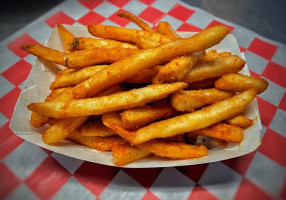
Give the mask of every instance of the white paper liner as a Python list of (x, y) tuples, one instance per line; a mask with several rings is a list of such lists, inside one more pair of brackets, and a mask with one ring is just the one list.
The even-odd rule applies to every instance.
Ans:
[[(55, 145), (49, 145), (43, 142), (41, 136), (42, 132), (48, 127), (46, 126), (38, 129), (34, 128), (30, 125), (30, 119), (31, 111), (27, 110), (27, 105), (32, 102), (43, 102), (46, 96), (50, 93), (49, 86), (54, 79), (59, 69), (63, 69), (63, 66), (53, 64), (53, 63), (37, 59), (32, 69), (15, 107), (14, 113), (9, 127), (14, 131), (14, 133), (25, 140), (54, 152), (75, 158), (96, 163), (103, 164), (111, 166), (115, 166), (112, 160), (111, 152), (101, 152), (66, 140), (62, 141)], [(201, 158), (182, 160), (174, 160), (155, 157), (151, 157), (123, 166), (127, 168), (141, 168), (164, 167), (183, 166), (207, 163), (229, 159), (247, 154), (257, 149), (261, 142), (260, 135), (261, 123), (256, 99), (249, 104), (244, 114), (247, 118), (254, 119), (254, 125), (244, 130), (244, 138), (241, 144), (231, 143), (224, 149), (220, 148), (216, 148), (209, 150), (209, 155)], [(245, 59), (244, 55), (240, 53), (239, 47), (235, 37), (229, 33), (221, 43), (209, 49), (216, 49), (218, 52), (227, 51), (239, 56)], [(52, 32), (46, 44), (46, 46), (57, 50), (64, 51), (64, 47), (56, 27)], [(85, 26), (67, 26), (65, 27), (76, 36), (81, 37), (91, 37)], [(195, 33), (189, 32), (179, 32), (181, 37), (189, 37)], [(247, 64), (241, 72), (241, 73), (249, 75), (249, 70)]]

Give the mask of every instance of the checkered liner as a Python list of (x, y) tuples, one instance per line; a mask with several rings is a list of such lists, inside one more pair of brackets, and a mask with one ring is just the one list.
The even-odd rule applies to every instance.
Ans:
[[(262, 37), (249, 30), (218, 18), (202, 10), (187, 5), (178, 1), (148, 0), (133, 1), (129, 0), (90, 1), (86, 0), (64, 2), (29, 25), (11, 36), (0, 44), (0, 130), (0, 199), (104, 199), (230, 199), (286, 199), (286, 158), (285, 148), (286, 144), (286, 58), (286, 46)], [(267, 91), (257, 97), (263, 127), (261, 133), (263, 137), (262, 144), (257, 151), (241, 157), (215, 163), (172, 168), (123, 169), (86, 162), (48, 151), (23, 140), (15, 135), (10, 129), (9, 125), (15, 105), (25, 81), (36, 58), (18, 48), (22, 43), (44, 43), (56, 23), (86, 25), (92, 23), (121, 26), (131, 28), (137, 27), (127, 20), (117, 17), (116, 12), (123, 10), (131, 12), (143, 19), (152, 26), (156, 26), (158, 21), (168, 21), (177, 31), (198, 31), (217, 24), (226, 24), (237, 38), (241, 50), (245, 54), (252, 76), (266, 78), (270, 84)]]

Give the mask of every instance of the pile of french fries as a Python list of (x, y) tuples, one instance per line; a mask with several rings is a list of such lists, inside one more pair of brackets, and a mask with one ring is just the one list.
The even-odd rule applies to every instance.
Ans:
[(58, 23), (57, 27), (66, 51), (62, 52), (36, 44), (22, 45), (22, 49), (38, 57), (66, 67), (67, 69), (60, 71), (50, 86), (51, 92), (44, 102), (28, 104), (28, 109), (32, 111), (31, 120), (32, 126), (39, 128), (49, 123), (49, 127), (42, 134), (43, 141), (48, 144), (53, 144), (67, 138), (73, 141), (100, 151), (112, 151), (115, 166), (122, 166), (141, 159), (151, 155), (174, 159), (191, 159), (208, 155), (208, 147), (198, 142), (207, 137), (219, 147), (225, 148), (229, 142), (240, 143), (243, 139), (243, 130), (252, 124), (253, 120), (241, 115), (251, 101), (260, 93), (267, 89), (268, 85), (266, 80), (237, 73), (244, 67), (245, 61), (239, 57), (228, 52), (207, 51), (205, 50), (221, 42), (228, 33), (228, 28), (221, 25), (206, 29), (189, 38), (181, 38), (172, 28), (168, 22), (159, 22), (156, 31), (131, 13), (122, 12), (117, 15), (126, 18), (137, 24), (142, 30), (92, 24), (87, 26), (88, 31), (95, 37), (76, 37), (63, 26)]

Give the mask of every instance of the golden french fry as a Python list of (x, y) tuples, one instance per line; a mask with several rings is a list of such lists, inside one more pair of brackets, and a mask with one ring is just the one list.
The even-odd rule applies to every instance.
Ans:
[(98, 48), (126, 48), (133, 49), (137, 49), (139, 48), (135, 45), (129, 43), (125, 43), (114, 40), (105, 39), (101, 39), (88, 37), (76, 37), (78, 38), (74, 38), (71, 45), (74, 51), (75, 50), (80, 50)]
[(190, 83), (200, 81), (211, 78), (215, 78), (229, 73), (235, 73), (239, 71), (244, 67), (245, 63), (245, 61), (237, 56), (233, 55), (234, 56), (226, 56), (215, 59), (205, 63), (200, 64), (190, 70), (190, 71), (183, 79), (184, 82)]
[(152, 154), (151, 153), (138, 147), (133, 146), (133, 147), (126, 143), (126, 144), (119, 145), (115, 146), (112, 148), (112, 152), (113, 160), (116, 166), (122, 166), (135, 161), (139, 160), (148, 156)]
[(83, 125), (79, 127), (78, 128), (77, 132), (83, 136), (89, 136), (106, 137), (115, 135), (119, 135), (111, 129), (103, 125), (104, 124), (100, 121), (93, 121)]
[(131, 13), (127, 12), (119, 12), (118, 11), (117, 16), (128, 19), (129, 20), (137, 25), (141, 28), (146, 31), (153, 32), (157, 32), (151, 28), (148, 24), (141, 20), (137, 17)]
[(226, 141), (235, 142), (241, 142), (243, 138), (243, 129), (239, 127), (226, 124), (222, 123), (220, 123), (209, 127), (193, 131), (196, 134), (203, 135), (215, 138), (221, 139)]
[[(200, 129), (207, 127), (234, 116), (244, 111), (247, 105), (255, 98), (256, 94), (255, 90), (249, 90), (221, 101), (197, 111), (190, 113), (167, 119), (162, 121), (156, 122), (137, 130), (138, 131), (128, 133), (124, 132), (125, 135), (132, 135), (132, 137), (128, 138), (132, 145), (136, 145), (150, 140), (156, 138), (162, 138), (169, 137), (180, 134)], [(117, 130), (116, 132), (124, 138)]]
[(171, 137), (163, 138), (168, 141), (179, 142), (184, 142), (185, 144), (186, 140), (185, 142), (185, 138), (184, 134), (179, 134), (181, 135), (176, 135)]
[(170, 94), (183, 89), (183, 88), (187, 87), (187, 84), (180, 82), (165, 84), (150, 85), (146, 87), (133, 90), (110, 95), (111, 96), (106, 96), (87, 99), (83, 99), (66, 101), (61, 101), (38, 103), (33, 103), (28, 105), (28, 109), (49, 117), (58, 118), (72, 117), (76, 117), (94, 115), (98, 115), (103, 114), (109, 112), (117, 111), (144, 105), (147, 103), (157, 101), (166, 97)]
[(176, 39), (180, 38), (178, 34), (173, 29), (168, 22), (164, 21), (160, 21), (162, 22), (159, 22), (157, 28), (157, 32), (162, 34), (165, 35), (166, 35), (175, 39)]
[(67, 55), (67, 53), (52, 49), (38, 44), (31, 44), (27, 45), (21, 45), (21, 49), (26, 51), (31, 54), (38, 57), (52, 62), (58, 64), (65, 66), (65, 59)]
[(208, 155), (208, 151), (206, 147), (202, 145), (200, 146), (189, 145), (184, 143), (159, 140), (153, 140), (137, 145), (141, 148), (156, 155), (156, 156), (165, 157), (176, 159), (189, 159), (196, 158)]
[(123, 81), (126, 83), (150, 83), (152, 82), (152, 78), (158, 73), (159, 69), (162, 66), (156, 66), (146, 69), (143, 70), (139, 73), (133, 76), (128, 78), (125, 80)]
[(154, 48), (160, 45), (160, 43), (148, 38), (143, 36), (139, 36), (137, 39), (136, 45), (141, 49), (147, 49)]
[(72, 132), (68, 135), (68, 138), (75, 142), (76, 142), (97, 150), (100, 151), (111, 151), (113, 147), (126, 143), (123, 139), (117, 136), (102, 137), (92, 136), (85, 136), (81, 135), (77, 130)]
[(123, 127), (129, 130), (135, 130), (143, 126), (152, 122), (153, 121), (168, 117), (175, 114), (176, 113), (175, 111), (167, 101), (160, 101), (151, 105), (143, 106), (145, 107), (134, 108), (122, 111), (120, 114), (123, 125)]
[(263, 78), (251, 77), (246, 75), (238, 74), (226, 74), (219, 78), (215, 83), (215, 87), (222, 90), (236, 92), (240, 92), (253, 88), (257, 90), (257, 94), (259, 94), (266, 90), (268, 86), (268, 82), (264, 79)]
[(65, 47), (66, 52), (70, 52), (74, 49), (72, 49), (72, 44), (73, 40), (75, 37), (72, 33), (68, 31), (65, 27), (60, 24), (57, 24), (58, 31), (61, 37)]
[(242, 115), (237, 115), (237, 116), (230, 118), (226, 120), (225, 119), (225, 123), (226, 123), (233, 126), (237, 126), (243, 128), (245, 128), (253, 124), (253, 120), (249, 119), (246, 117)]
[(193, 90), (205, 89), (214, 88), (214, 84), (217, 79), (218, 78), (209, 78), (211, 79), (206, 79), (201, 81), (193, 82), (189, 84), (188, 89)]
[(124, 89), (119, 85), (114, 85), (96, 94), (94, 97), (98, 97), (107, 96), (121, 91)]
[(190, 71), (196, 63), (200, 60), (203, 55), (202, 51), (198, 52), (194, 52), (193, 54), (189, 55), (182, 56), (174, 59), (170, 62), (163, 66), (159, 68), (159, 72), (156, 74), (152, 80), (152, 82), (157, 84), (160, 83), (166, 83), (170, 82), (181, 81)]
[(206, 105), (210, 105), (217, 102), (225, 99), (234, 95), (233, 93), (221, 91), (213, 88), (212, 89), (196, 90), (184, 91), (180, 91), (173, 94), (172, 93), (171, 99), (171, 103), (174, 108), (179, 111), (187, 111), (191, 112), (198, 108), (200, 108)]
[(202, 63), (206, 62), (222, 57), (226, 56), (230, 56), (233, 55), (229, 52), (217, 52), (217, 50), (209, 50), (211, 51), (207, 51), (204, 56), (203, 56), (201, 61)]

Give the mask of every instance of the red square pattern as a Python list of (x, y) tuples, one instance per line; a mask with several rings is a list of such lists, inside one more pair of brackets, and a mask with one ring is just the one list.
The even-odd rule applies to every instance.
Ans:
[(32, 38), (32, 37), (25, 33), (26, 34), (24, 34), (6, 46), (12, 51), (12, 52), (21, 58), (22, 58), (26, 57), (29, 53), (21, 49), (20, 46), (24, 44), (30, 44), (34, 43), (38, 44), (38, 42)]
[(50, 156), (42, 162), (32, 173), (25, 181), (26, 185), (29, 186), (32, 191), (41, 199), (50, 199), (68, 180), (71, 176), (71, 174), (60, 164), (54, 159)]
[(8, 155), (11, 152), (18, 146), (23, 142), (23, 139), (15, 135), (9, 127), (9, 121), (2, 126), (0, 128), (0, 133), (1, 131), (0, 138), (0, 147), (1, 151), (0, 152), (0, 158), (2, 159)]
[(109, 17), (109, 20), (112, 21), (120, 26), (124, 27), (128, 24), (131, 22), (127, 19), (120, 17), (117, 16), (117, 12), (121, 12), (126, 10), (121, 9), (119, 10)]
[(0, 199), (4, 199), (4, 197), (12, 191), (20, 182), (20, 180), (16, 177), (14, 173), (9, 170), (7, 166), (6, 166), (2, 163), (0, 163)]
[(27, 78), (29, 74), (31, 69), (32, 69), (32, 65), (31, 65), (27, 62), (23, 60), (21, 60), (15, 64), (2, 73), (3, 76), (12, 83), (16, 86), (17, 86), (27, 79)]
[(177, 167), (177, 169), (191, 179), (195, 182), (198, 182), (208, 165), (209, 164), (202, 164), (198, 165), (186, 166), (181, 167)]
[(255, 38), (249, 46), (248, 49), (249, 50), (269, 60), (272, 58), (278, 47), (274, 45), (257, 38)]
[(281, 195), (279, 195), (283, 198), (281, 199), (286, 199), (286, 180), (285, 178), (284, 184)]
[(156, 196), (150, 191), (147, 191), (147, 193), (143, 196), (142, 200), (161, 200)]
[(252, 183), (245, 178), (241, 183), (234, 198), (235, 200), (246, 199), (266, 200), (270, 200), (273, 198), (269, 196), (269, 195)]
[(278, 108), (274, 105), (263, 99), (258, 96), (257, 97), (257, 98), (259, 109), (261, 120), (262, 124), (267, 127), (271, 124), (273, 118)]
[(178, 31), (184, 31), (195, 32), (199, 32), (203, 29), (200, 28), (187, 23), (183, 23), (177, 30)]
[(286, 111), (286, 92), (285, 92), (283, 97), (280, 103), (279, 108), (280, 108)]
[(207, 28), (212, 27), (218, 25), (224, 25), (228, 27), (229, 29), (229, 33), (231, 33), (232, 32), (234, 28), (231, 26), (225, 24), (216, 20), (213, 20), (207, 27)]
[(131, 1), (129, 0), (108, 0), (108, 2), (112, 3), (113, 5), (117, 5), (116, 6), (121, 8), (122, 7), (128, 3), (129, 2)]
[(90, 12), (88, 13), (79, 19), (78, 22), (84, 25), (93, 24), (101, 24), (105, 19), (106, 18), (94, 12)]
[(84, 6), (90, 9), (91, 10), (92, 10), (96, 7), (100, 5), (100, 4), (104, 2), (104, 0), (98, 0), (94, 1), (88, 0), (78, 0), (79, 2), (80, 3)]
[(246, 49), (240, 46), (239, 47), (241, 52), (245, 52), (246, 50)]
[(120, 168), (111, 167), (88, 162), (84, 162), (77, 170), (74, 174), (74, 177), (83, 185), (93, 193), (98, 196), (99, 196), (114, 177), (118, 172)]
[[(135, 180), (147, 189), (149, 189), (156, 179), (162, 170), (162, 168), (154, 168), (138, 169), (129, 168), (123, 170), (128, 174)], [(149, 178), (146, 178), (147, 177)]]
[(152, 2), (155, 2), (155, 0), (138, 0), (140, 1), (146, 4), (146, 5), (150, 5), (154, 3)]
[(195, 11), (185, 7), (179, 4), (177, 4), (167, 13), (170, 15), (182, 21), (186, 21), (190, 16), (194, 14)]
[(218, 200), (218, 198), (217, 198), (202, 187), (198, 185), (195, 186), (195, 187), (188, 198), (190, 200), (203, 200), (201, 199), (206, 200)]
[(282, 66), (270, 61), (264, 70), (262, 74), (262, 76), (263, 76), (282, 86), (282, 87), (286, 87), (286, 68)]
[(21, 92), (21, 90), (17, 87), (16, 87), (0, 99), (0, 111), (9, 119), (11, 119), (14, 109), (15, 106), (19, 96)]
[(52, 28), (54, 28), (57, 23), (64, 24), (72, 25), (75, 21), (75, 20), (64, 13), (65, 12), (60, 11), (58, 12), (47, 19), (44, 21)]
[(223, 163), (236, 171), (242, 175), (244, 175), (247, 171), (248, 167), (249, 169), (250, 164), (253, 159), (256, 152), (256, 151), (249, 154), (239, 157), (222, 161)]
[(144, 10), (144, 11), (140, 13), (139, 17), (153, 24), (156, 24), (160, 19), (164, 17), (165, 13), (164, 13), (161, 11), (157, 9), (152, 7), (149, 7)]
[(284, 151), (286, 144), (286, 138), (272, 130), (268, 128), (263, 138), (262, 143), (258, 150), (258, 151), (262, 153), (271, 159), (279, 163), (285, 167), (286, 167), (286, 151)]

